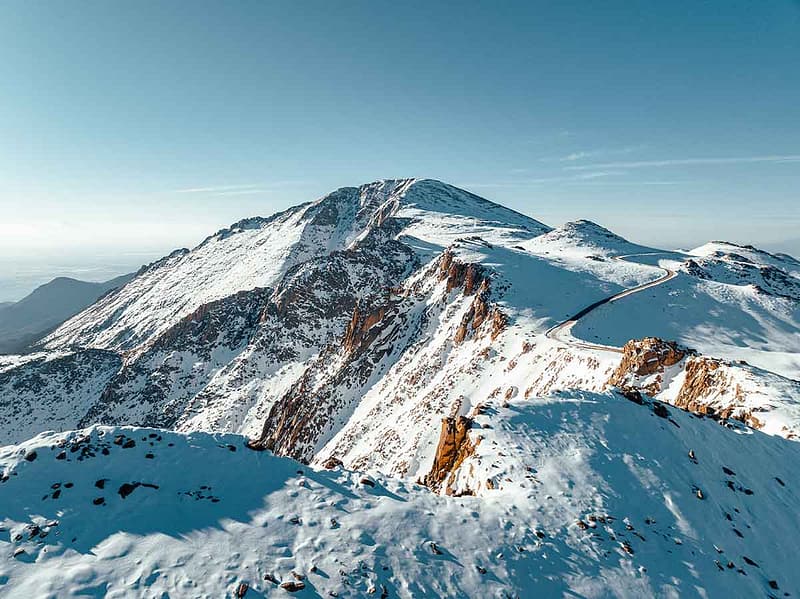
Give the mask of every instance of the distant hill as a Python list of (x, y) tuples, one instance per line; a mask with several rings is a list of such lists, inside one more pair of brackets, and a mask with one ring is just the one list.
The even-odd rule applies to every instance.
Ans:
[(0, 303), (0, 353), (15, 353), (23, 351), (32, 343), (38, 340), (68, 319), (92, 304), (106, 293), (122, 286), (132, 278), (134, 274), (128, 274), (103, 282), (87, 282), (65, 277), (59, 277), (39, 287), (20, 301)]

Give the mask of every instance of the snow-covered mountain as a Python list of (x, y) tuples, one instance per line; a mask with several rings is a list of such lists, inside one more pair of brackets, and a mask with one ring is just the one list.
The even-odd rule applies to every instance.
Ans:
[[(0, 443), (22, 443), (6, 449), (7, 490), (19, 480), (21, 499), (6, 499), (0, 486), (0, 510), (10, 510), (7, 531), (17, 531), (41, 511), (24, 516), (41, 476), (94, 478), (141, 484), (124, 500), (109, 492), (96, 508), (86, 493), (59, 493), (79, 517), (68, 534), (89, 537), (76, 556), (66, 543), (47, 550), (51, 560), (69, 559), (92, 582), (47, 582), (57, 596), (102, 587), (103, 592), (221, 596), (243, 581), (259, 594), (283, 593), (262, 581), (267, 572), (286, 582), (289, 566), (302, 568), (307, 592), (358, 596), (370, 588), (397, 596), (521, 596), (534, 583), (552, 593), (586, 596), (748, 596), (800, 591), (789, 563), (800, 527), (791, 505), (799, 478), (794, 468), (800, 424), (800, 271), (794, 258), (716, 241), (690, 252), (668, 251), (629, 242), (596, 223), (581, 220), (554, 228), (437, 180), (386, 180), (341, 190), (268, 218), (249, 218), (141, 269), (133, 279), (58, 327), (28, 356), (0, 356)], [(33, 588), (44, 545), (29, 544), (0, 573), (15, 592)], [(190, 501), (182, 492), (203, 495), (201, 514), (173, 529), (168, 515)], [(80, 523), (96, 510), (110, 510), (128, 529)], [(323, 533), (338, 509), (363, 511), (364, 518)], [(155, 426), (155, 431), (114, 428), (29, 438), (40, 432), (99, 426)], [(136, 440), (136, 451), (122, 452), (106, 440), (119, 435)], [(312, 531), (284, 521), (289, 512), (317, 523)], [(155, 551), (159, 531), (185, 539)], [(276, 548), (275, 557), (257, 556), (256, 537)], [(24, 455), (51, 451), (66, 457), (26, 462)], [(169, 550), (187, 557), (174, 567), (162, 565)], [(190, 555), (192, 546), (217, 546), (217, 554)], [(366, 470), (379, 479), (378, 486), (357, 483)], [(142, 548), (130, 545), (125, 534), (144, 534)], [(227, 516), (232, 523), (210, 532), (207, 525)], [(166, 506), (158, 518), (142, 515), (155, 504)], [(113, 574), (127, 563), (137, 574), (123, 578)], [(331, 578), (315, 581), (311, 563)], [(366, 568), (357, 583), (351, 577), (361, 561)], [(245, 539), (231, 558), (232, 538)], [(256, 467), (266, 476), (251, 485)]]
[(134, 275), (125, 275), (100, 283), (82, 281), (66, 277), (59, 277), (37, 288), (30, 294), (17, 302), (0, 304), (0, 353), (12, 353), (22, 351), (68, 319), (92, 304), (105, 294), (123, 285), (131, 279)]

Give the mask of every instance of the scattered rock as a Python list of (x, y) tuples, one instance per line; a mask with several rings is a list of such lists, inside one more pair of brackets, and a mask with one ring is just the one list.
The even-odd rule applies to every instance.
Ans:
[(664, 404), (655, 400), (653, 403), (653, 411), (656, 416), (663, 418), (669, 418), (669, 412)]
[(644, 401), (643, 397), (640, 391), (636, 389), (628, 387), (621, 387), (617, 390), (622, 396), (629, 400), (639, 405), (643, 405)]
[(746, 556), (742, 556), (743, 561), (749, 565), (756, 567), (760, 567), (759, 566), (755, 561)]
[(247, 583), (241, 582), (238, 586), (235, 593), (236, 597), (241, 599), (242, 598), (246, 596), (248, 589), (249, 591), (249, 586)]
[(624, 551), (630, 555), (634, 555), (634, 551), (630, 544), (626, 541), (621, 541), (621, 546)]
[(281, 588), (289, 592), (296, 592), (305, 589), (305, 583), (301, 581), (287, 581), (280, 584), (280, 588)]
[(105, 483), (110, 479), (101, 478), (103, 479), (98, 479), (94, 484), (96, 488), (100, 489), (104, 489), (105, 485)]
[(119, 495), (124, 499), (132, 493), (140, 484), (138, 483), (123, 483), (118, 490)]
[(24, 457), (24, 459), (29, 462), (33, 462), (37, 457), (37, 452), (35, 451), (29, 451)]
[(279, 580), (272, 574), (271, 573), (267, 573), (264, 577), (265, 580), (274, 584), (279, 584)]
[(431, 550), (434, 555), (443, 555), (443, 552), (440, 550), (435, 542), (430, 542), (429, 546)]
[(343, 466), (343, 461), (333, 456), (331, 456), (322, 464), (325, 469), (331, 470)]
[(93, 504), (97, 506), (105, 503), (105, 501), (104, 497), (98, 497), (93, 500)]

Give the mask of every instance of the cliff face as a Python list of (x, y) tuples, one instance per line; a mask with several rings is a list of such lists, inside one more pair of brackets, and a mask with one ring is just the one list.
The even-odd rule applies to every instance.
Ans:
[(468, 435), (473, 423), (473, 419), (463, 416), (449, 417), (442, 419), (440, 436), (431, 470), (422, 480), (425, 485), (436, 491), (444, 490), (447, 495), (454, 493), (448, 483), (453, 477), (466, 458), (474, 453), (475, 445)]
[[(261, 435), (253, 445), (308, 461), (337, 434), (337, 424), (347, 420), (361, 401), (361, 396), (385, 377), (393, 380), (392, 369), (404, 367), (424, 347), (421, 341), (427, 336), (437, 339), (424, 366), (407, 372), (400, 380), (416, 393), (414, 407), (409, 406), (406, 419), (418, 409), (428, 427), (442, 412), (431, 408), (431, 402), (445, 410), (450, 401), (444, 388), (427, 390), (427, 369), (436, 365), (443, 369), (455, 348), (479, 337), (491, 340), (501, 333), (504, 322), (500, 312), (490, 301), (490, 273), (480, 265), (464, 262), (447, 249), (407, 285), (390, 284), (388, 295), (367, 298), (355, 307), (342, 336), (308, 364), (300, 379), (270, 409)], [(336, 458), (352, 449), (354, 439), (343, 433), (324, 459)], [(381, 445), (392, 438), (381, 439)]]
[(619, 388), (624, 392), (641, 392), (696, 414), (724, 422), (730, 419), (737, 420), (755, 429), (764, 430), (792, 439), (800, 435), (800, 421), (792, 399), (800, 389), (800, 382), (760, 370), (741, 362), (733, 362), (700, 355), (692, 350), (680, 347), (676, 343), (655, 338), (628, 341), (623, 348), (623, 358), (606, 384)]
[(661, 392), (666, 370), (671, 367), (676, 365), (690, 353), (688, 349), (679, 347), (676, 343), (651, 337), (639, 340), (630, 340), (623, 347), (623, 356), (619, 365), (609, 380), (607, 384), (623, 388), (628, 387), (638, 388), (651, 395)]

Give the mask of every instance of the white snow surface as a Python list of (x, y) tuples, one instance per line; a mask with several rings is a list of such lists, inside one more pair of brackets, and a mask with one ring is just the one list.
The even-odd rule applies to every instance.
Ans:
[[(299, 573), (307, 587), (295, 596), (360, 597), (372, 592), (393, 597), (527, 597), (533, 588), (539, 596), (626, 597), (753, 597), (771, 593), (770, 581), (792, 595), (800, 590), (800, 574), (793, 565), (800, 543), (800, 523), (794, 510), (800, 473), (800, 445), (746, 429), (730, 429), (673, 409), (668, 420), (616, 395), (581, 392), (489, 404), (469, 436), (481, 442), (460, 471), (459, 485), (477, 496), (441, 497), (407, 479), (364, 475), (344, 470), (316, 471), (288, 459), (246, 449), (238, 435), (182, 434), (150, 429), (94, 427), (72, 433), (46, 433), (20, 445), (0, 448), (0, 527), (0, 593), (9, 596), (46, 597), (230, 597), (242, 581), (251, 586), (246, 597), (287, 595), (264, 575), (286, 582)], [(138, 483), (125, 498), (123, 486)]]

